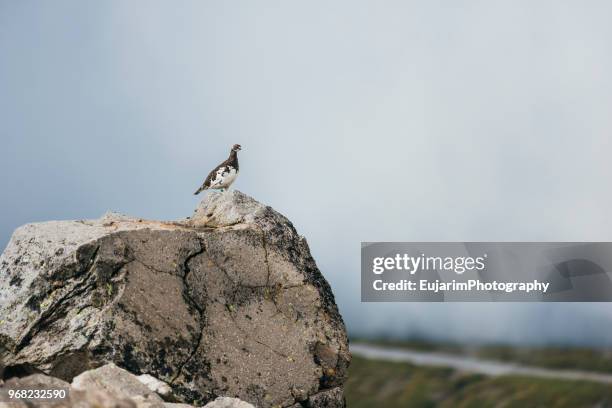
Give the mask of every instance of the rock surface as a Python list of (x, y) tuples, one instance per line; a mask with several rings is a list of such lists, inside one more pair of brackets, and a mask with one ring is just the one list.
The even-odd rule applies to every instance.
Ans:
[[(343, 406), (342, 387), (350, 359), (345, 329), (330, 289), (311, 256), (305, 239), (298, 235), (289, 220), (272, 209), (237, 191), (212, 193), (200, 204), (192, 218), (176, 222), (157, 222), (109, 214), (98, 220), (49, 222), (27, 225), (16, 230), (0, 261), (0, 359), (6, 366), (4, 377), (40, 372), (69, 381), (81, 373), (111, 362), (137, 375), (148, 374), (168, 384), (180, 401), (202, 405), (221, 396), (237, 397), (258, 407), (319, 406)], [(335, 398), (338, 405), (316, 402), (323, 398)]]

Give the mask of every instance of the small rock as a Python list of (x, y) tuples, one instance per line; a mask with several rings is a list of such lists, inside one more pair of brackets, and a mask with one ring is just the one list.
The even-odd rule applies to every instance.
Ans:
[(137, 377), (139, 381), (148, 387), (151, 391), (155, 392), (161, 396), (165, 399), (172, 397), (172, 390), (170, 386), (166, 383), (148, 374), (144, 374)]
[(17, 400), (9, 398), (8, 391), (11, 390), (56, 390), (63, 389), (66, 393), (66, 398), (54, 401), (59, 404), (68, 404), (68, 398), (70, 394), (69, 390), (70, 384), (59, 379), (42, 374), (34, 374), (21, 378), (15, 377), (8, 380), (0, 386), (0, 407), (23, 408), (35, 406), (35, 400)]
[(15, 389), (21, 388), (22, 389), (42, 389), (46, 388), (63, 389), (69, 389), (70, 384), (60, 379), (42, 374), (33, 374), (28, 376), (20, 378), (16, 377), (7, 380), (3, 387)]
[[(98, 407), (105, 408), (109, 407), (116, 408), (139, 408), (139, 405), (133, 400), (126, 398), (122, 398), (112, 395), (108, 392), (97, 389), (85, 390), (87, 391), (77, 390), (71, 390), (70, 397), (70, 405), (61, 405), (62, 408), (68, 407), (77, 408), (85, 408)], [(34, 407), (47, 408), (49, 405), (44, 405), (34, 405)]]
[(236, 398), (223, 397), (219, 397), (211, 402), (205, 405), (204, 408), (256, 408), (252, 404), (248, 403)]
[(74, 378), (72, 385), (74, 389), (83, 391), (96, 390), (106, 391), (117, 398), (134, 399), (138, 402), (138, 405), (150, 404), (161, 406), (163, 401), (155, 392), (151, 390), (145, 385), (134, 375), (123, 369), (116, 366), (115, 364), (110, 363), (97, 369), (87, 371)]

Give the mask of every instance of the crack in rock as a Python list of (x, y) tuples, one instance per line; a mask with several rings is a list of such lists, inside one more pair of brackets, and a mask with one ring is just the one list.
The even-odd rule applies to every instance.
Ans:
[(258, 227), (261, 233), (262, 245), (264, 252), (264, 261), (266, 265), (267, 271), (267, 277), (266, 286), (269, 286), (270, 282), (271, 273), (271, 269), (269, 260), (269, 256), (266, 238), (264, 230), (260, 227)]
[(198, 323), (199, 324), (198, 331), (198, 336), (195, 345), (193, 349), (185, 361), (178, 366), (176, 375), (168, 383), (173, 384), (181, 374), (186, 364), (188, 364), (195, 356), (199, 348), (203, 338), (203, 334), (205, 326), (205, 321), (204, 308), (199, 305), (193, 298), (189, 292), (189, 288), (188, 277), (191, 271), (189, 266), (189, 262), (196, 257), (204, 253), (206, 249), (204, 242), (200, 237), (196, 235), (200, 248), (193, 253), (187, 256), (182, 264), (182, 268), (184, 272), (182, 276), (183, 286), (183, 296), (192, 307), (197, 311), (199, 316)]

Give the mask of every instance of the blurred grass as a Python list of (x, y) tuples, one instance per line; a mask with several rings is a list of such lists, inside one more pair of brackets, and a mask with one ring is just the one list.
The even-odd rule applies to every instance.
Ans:
[(603, 407), (612, 407), (612, 386), (582, 381), (553, 380), (518, 376), (488, 377), (482, 375), (461, 373), (445, 368), (415, 366), (408, 363), (399, 363), (364, 359), (353, 355), (346, 388), (346, 393), (348, 408), (382, 407), (387, 408), (417, 408), (438, 407), (445, 408), (456, 407), (460, 408), (493, 407), (516, 408), (543, 407), (560, 408)]
[(352, 339), (353, 342), (360, 342), (369, 344), (431, 352), (440, 352), (463, 355), (485, 359), (519, 363), (526, 365), (557, 369), (566, 369), (612, 373), (612, 349), (599, 349), (580, 347), (518, 347), (501, 345), (467, 346), (448, 343), (435, 343), (416, 339), (403, 341), (384, 339), (371, 340), (367, 339)]
[(476, 355), (481, 358), (515, 362), (528, 365), (559, 369), (569, 369), (612, 373), (612, 353), (608, 350), (602, 350), (582, 348), (564, 348), (560, 347), (538, 348), (515, 348), (507, 346), (489, 346), (480, 348), (476, 351)]

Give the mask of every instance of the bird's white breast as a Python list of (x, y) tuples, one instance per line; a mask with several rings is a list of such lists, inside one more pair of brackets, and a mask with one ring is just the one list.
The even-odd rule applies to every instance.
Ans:
[(231, 167), (228, 169), (225, 167), (218, 170), (215, 178), (211, 184), (211, 188), (228, 188), (235, 180), (238, 174), (238, 172), (235, 168)]

